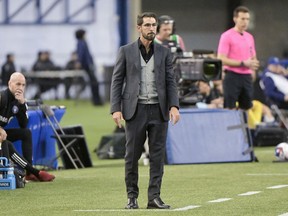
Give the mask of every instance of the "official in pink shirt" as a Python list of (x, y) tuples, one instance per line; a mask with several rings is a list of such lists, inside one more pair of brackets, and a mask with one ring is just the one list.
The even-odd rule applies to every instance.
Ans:
[(259, 66), (259, 62), (257, 59), (256, 55), (254, 39), (252, 35), (246, 31), (248, 27), (250, 19), (249, 9), (243, 6), (239, 6), (234, 10), (233, 19), (235, 26), (222, 34), (219, 42), (218, 49), (218, 58), (222, 60), (222, 64), (224, 65), (225, 75), (223, 84), (224, 94), (224, 107), (230, 109), (236, 109), (236, 102), (240, 103), (238, 104), (239, 108), (246, 110), (252, 107), (253, 87), (251, 74), (253, 70), (257, 70)]

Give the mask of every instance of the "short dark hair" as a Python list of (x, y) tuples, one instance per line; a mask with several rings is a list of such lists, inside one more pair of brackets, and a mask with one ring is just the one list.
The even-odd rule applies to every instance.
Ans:
[(155, 18), (155, 19), (157, 23), (157, 17), (155, 13), (151, 12), (146, 12), (142, 13), (143, 14), (137, 16), (137, 25), (140, 26), (143, 24), (143, 18), (146, 17), (150, 17)]
[(77, 39), (83, 39), (86, 32), (86, 31), (82, 29), (78, 29), (75, 33), (76, 40)]
[(249, 9), (247, 7), (243, 6), (238, 6), (238, 7), (234, 9), (233, 16), (233, 17), (237, 17), (239, 12), (248, 13), (249, 13)]
[(10, 57), (14, 57), (14, 54), (13, 53), (8, 53), (6, 56), (6, 60), (8, 61), (12, 58)]
[(173, 27), (172, 32), (172, 34), (175, 34), (176, 29), (175, 27), (175, 23), (174, 19), (170, 16), (166, 15), (163, 15), (158, 18), (158, 23), (157, 28), (156, 30), (158, 34), (160, 30), (162, 24), (166, 24), (170, 22), (171, 22)]

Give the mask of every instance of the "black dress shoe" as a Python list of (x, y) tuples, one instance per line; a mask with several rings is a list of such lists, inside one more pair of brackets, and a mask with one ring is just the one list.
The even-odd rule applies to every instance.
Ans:
[(139, 208), (138, 203), (136, 198), (128, 198), (128, 203), (126, 207), (124, 208), (127, 209), (138, 209)]
[(170, 209), (170, 205), (165, 204), (161, 199), (160, 197), (158, 198), (156, 198), (148, 202), (147, 209)]

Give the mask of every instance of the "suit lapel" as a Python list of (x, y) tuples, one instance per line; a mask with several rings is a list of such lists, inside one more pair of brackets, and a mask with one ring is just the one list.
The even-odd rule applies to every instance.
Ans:
[(154, 68), (156, 79), (156, 81), (159, 75), (159, 70), (162, 59), (162, 52), (161, 54), (162, 50), (160, 48), (161, 45), (160, 45), (156, 43), (154, 43)]
[(137, 41), (132, 44), (132, 48), (131, 55), (132, 53), (134, 60), (135, 58), (134, 62), (135, 62), (134, 64), (136, 68), (136, 71), (141, 71), (140, 55), (140, 53), (138, 45), (138, 41)]

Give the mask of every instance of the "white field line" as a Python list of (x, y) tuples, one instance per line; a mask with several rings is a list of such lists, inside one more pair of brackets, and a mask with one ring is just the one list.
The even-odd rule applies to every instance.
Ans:
[(180, 208), (175, 209), (172, 211), (186, 211), (192, 209), (202, 207), (200, 206), (195, 206), (192, 205), (188, 206)]
[(241, 193), (243, 194), (238, 194), (238, 196), (248, 196), (258, 194), (262, 192), (263, 191), (249, 191), (251, 192)]
[(286, 187), (288, 187), (288, 185), (277, 185), (275, 186), (267, 187), (267, 189), (278, 189)]
[(202, 206), (193, 205), (189, 205), (181, 208), (171, 209), (86, 209), (88, 210), (83, 209), (73, 210), (75, 212), (139, 212), (146, 211), (144, 212), (150, 211), (154, 212), (155, 211), (163, 212), (164, 211), (170, 211), (168, 212), (175, 211), (186, 211), (192, 209), (198, 208)]
[(150, 211), (155, 212), (163, 212), (180, 211), (185, 211), (190, 210), (195, 208), (199, 208), (201, 206), (188, 206), (186, 207), (174, 209), (90, 209), (86, 210), (82, 209), (76, 210), (72, 210), (75, 212), (145, 212), (143, 211), (148, 212)]
[[(181, 211), (185, 211), (201, 207), (200, 205), (191, 205), (183, 207), (174, 209), (85, 209), (72, 210), (75, 212), (134, 212), (148, 212), (162, 212)], [(232, 198), (219, 198), (219, 199), (208, 201), (208, 203), (219, 203), (227, 201), (232, 200)], [(250, 191), (248, 192), (237, 195), (239, 196), (247, 196), (261, 193), (263, 191)], [(277, 185), (275, 186), (267, 187), (267, 189), (278, 189), (286, 187), (288, 187), (288, 185)], [(288, 216), (288, 212), (280, 215), (277, 216)]]
[(167, 209), (162, 209), (164, 210), (160, 209), (90, 209), (86, 210), (84, 209), (81, 209), (77, 210), (72, 210), (75, 212), (139, 212), (146, 211), (144, 212), (149, 211), (162, 211), (160, 212), (169, 211), (173, 211), (170, 209), (171, 210)]
[(220, 198), (220, 199), (208, 201), (210, 203), (218, 203), (228, 201), (233, 199), (231, 198)]
[(251, 176), (288, 176), (288, 173), (248, 173), (244, 175)]

